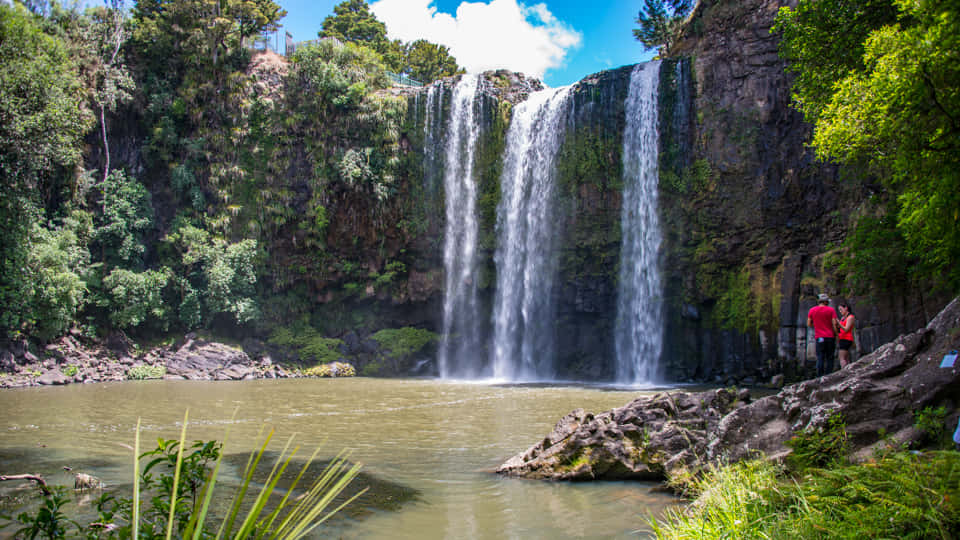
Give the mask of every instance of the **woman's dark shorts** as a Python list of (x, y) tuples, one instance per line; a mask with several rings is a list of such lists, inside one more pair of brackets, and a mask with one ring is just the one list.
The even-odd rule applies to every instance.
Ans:
[(846, 351), (851, 349), (854, 341), (841, 339), (839, 340), (838, 341), (838, 349)]

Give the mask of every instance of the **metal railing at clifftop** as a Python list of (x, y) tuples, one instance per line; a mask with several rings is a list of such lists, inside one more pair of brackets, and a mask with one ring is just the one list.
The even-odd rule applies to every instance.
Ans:
[(387, 73), (388, 77), (392, 80), (395, 86), (422, 87), (424, 86), (424, 83), (411, 78), (404, 74), (396, 74), (388, 71)]

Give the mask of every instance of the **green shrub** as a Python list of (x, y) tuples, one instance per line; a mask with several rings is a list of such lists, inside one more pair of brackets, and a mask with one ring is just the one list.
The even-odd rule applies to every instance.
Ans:
[(168, 273), (156, 271), (135, 272), (123, 269), (115, 269), (103, 279), (103, 283), (107, 298), (105, 303), (110, 312), (110, 321), (120, 328), (128, 328), (137, 327), (151, 318), (165, 328), (167, 309), (161, 293), (169, 280)]
[(370, 362), (362, 367), (361, 371), (361, 375), (367, 377), (374, 377), (380, 375), (384, 367), (382, 362), (378, 360)]
[(946, 423), (947, 411), (946, 407), (942, 406), (936, 408), (930, 407), (926, 407), (919, 411), (915, 411), (915, 427), (924, 434), (924, 438), (923, 442), (935, 445), (942, 445), (946, 442), (947, 428)]
[(166, 373), (166, 367), (162, 365), (138, 365), (130, 368), (127, 373), (127, 379), (132, 380), (137, 380), (158, 379), (163, 378)]
[(33, 285), (31, 289), (32, 295), (27, 300), (32, 309), (30, 314), (33, 330), (37, 336), (43, 339), (51, 339), (63, 334), (86, 302), (87, 288), (81, 276), (86, 272), (90, 258), (85, 238), (89, 233), (89, 214), (80, 211), (74, 213), (59, 226), (48, 228), (34, 222), (30, 238), (30, 251), (28, 255), (26, 271)]
[(665, 518), (648, 522), (659, 539), (720, 538), (774, 538), (783, 540), (884, 538), (951, 539), (960, 534), (960, 452), (934, 452), (918, 455), (901, 451), (877, 462), (842, 466), (832, 469), (810, 469), (804, 476), (797, 478), (782, 477), (783, 470), (765, 460), (740, 463), (711, 470), (695, 482), (696, 503), (681, 510), (670, 510)]
[(342, 340), (324, 337), (315, 329), (302, 322), (290, 327), (278, 327), (272, 332), (268, 342), (273, 345), (291, 349), (298, 355), (300, 362), (308, 362), (316, 364), (324, 364), (338, 361), (341, 357), (339, 347), (343, 344)]
[(846, 460), (849, 448), (845, 422), (841, 414), (837, 413), (830, 416), (825, 427), (805, 430), (797, 434), (785, 444), (794, 451), (787, 458), (788, 465), (795, 471), (801, 471), (813, 467), (826, 467), (841, 464)]
[(62, 371), (63, 375), (69, 377), (73, 377), (78, 373), (79, 369), (76, 365), (71, 364), (64, 367)]
[(389, 358), (402, 358), (419, 352), (426, 346), (435, 342), (439, 339), (438, 335), (428, 330), (410, 327), (395, 329), (384, 329), (373, 334), (372, 338), (379, 344), (381, 348), (389, 351)]

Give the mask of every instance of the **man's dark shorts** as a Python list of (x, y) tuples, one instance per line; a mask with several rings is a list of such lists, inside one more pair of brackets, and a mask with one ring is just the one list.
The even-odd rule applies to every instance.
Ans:
[(836, 340), (835, 338), (817, 338), (816, 347), (817, 363), (816, 368), (818, 377), (831, 373), (833, 371)]

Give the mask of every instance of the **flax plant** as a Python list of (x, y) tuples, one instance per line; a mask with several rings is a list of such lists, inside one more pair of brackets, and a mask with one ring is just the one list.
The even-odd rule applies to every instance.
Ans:
[[(230, 510), (218, 526), (208, 522), (208, 516), (224, 453), (218, 452), (213, 468), (203, 483), (199, 496), (190, 512), (190, 518), (184, 527), (175, 527), (177, 507), (188, 500), (178, 497), (177, 491), (183, 466), (183, 450), (185, 446), (188, 417), (188, 412), (184, 417), (178, 448), (165, 539), (179, 538), (197, 540), (204, 538), (244, 540), (252, 538), (258, 540), (291, 540), (301, 538), (313, 532), (317, 527), (366, 491), (362, 490), (334, 508), (329, 508), (335, 499), (359, 473), (360, 464), (349, 466), (346, 452), (341, 452), (303, 494), (297, 495), (296, 489), (311, 464), (317, 457), (319, 450), (314, 451), (273, 509), (268, 511), (268, 503), (277, 490), (277, 484), (299, 450), (291, 436), (274, 463), (270, 473), (246, 512), (242, 512), (256, 471), (274, 434), (272, 428), (266, 435), (258, 450), (253, 451), (249, 457), (241, 481), (229, 506)], [(135, 478), (131, 520), (132, 538), (139, 538), (139, 524), (141, 520), (139, 482), (141, 456), (139, 452), (140, 424), (138, 419), (134, 457)]]

